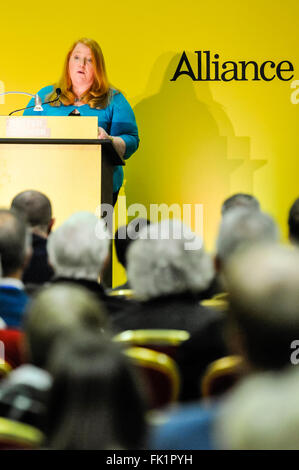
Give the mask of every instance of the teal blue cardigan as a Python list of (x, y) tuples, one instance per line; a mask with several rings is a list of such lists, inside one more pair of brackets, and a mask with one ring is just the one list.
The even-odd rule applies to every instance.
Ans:
[[(137, 149), (139, 144), (139, 139), (137, 126), (133, 110), (128, 102), (122, 93), (114, 92), (110, 102), (105, 109), (96, 109), (92, 108), (87, 104), (77, 107), (80, 112), (81, 116), (98, 116), (98, 126), (103, 128), (110, 136), (118, 136), (122, 138), (126, 145), (126, 150), (124, 155), (124, 159), (128, 159)], [(66, 106), (62, 105), (58, 106), (53, 106), (46, 104), (41, 112), (34, 112), (33, 108), (25, 110), (23, 114), (33, 116), (68, 116), (76, 107), (75, 105)], [(114, 170), (113, 179), (113, 192), (117, 192), (122, 186), (124, 175), (122, 166), (116, 166)], [(48, 86), (41, 89), (38, 93), (43, 103), (46, 100), (53, 90), (53, 86)], [(29, 107), (34, 105), (33, 97), (28, 104)]]

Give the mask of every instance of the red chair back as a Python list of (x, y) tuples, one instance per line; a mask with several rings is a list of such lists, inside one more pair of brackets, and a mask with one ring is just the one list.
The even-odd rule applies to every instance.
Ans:
[(138, 375), (143, 383), (150, 409), (157, 409), (168, 405), (177, 401), (178, 397), (180, 382), (179, 372), (175, 363), (170, 357), (165, 354), (145, 348), (133, 347), (125, 350), (125, 353), (130, 359), (135, 368)]

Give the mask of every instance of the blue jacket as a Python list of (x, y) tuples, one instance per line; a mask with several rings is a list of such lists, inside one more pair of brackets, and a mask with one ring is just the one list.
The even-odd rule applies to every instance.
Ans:
[(12, 286), (0, 286), (0, 316), (4, 321), (8, 328), (15, 328), (17, 329), (22, 327), (24, 312), (29, 299), (27, 295), (23, 290), (16, 288)]
[[(139, 143), (138, 130), (133, 110), (123, 94), (115, 92), (108, 106), (104, 109), (95, 109), (86, 104), (79, 107), (74, 105), (68, 106), (61, 105), (59, 106), (43, 105), (43, 111), (39, 112), (33, 111), (33, 107), (24, 111), (23, 115), (40, 116), (67, 116), (75, 109), (79, 110), (81, 116), (98, 116), (98, 126), (103, 128), (109, 135), (121, 137), (125, 142), (127, 148), (123, 159), (127, 159), (137, 150)], [(122, 166), (116, 166), (114, 170), (113, 181), (113, 192), (117, 192), (121, 186), (123, 182), (124, 175)], [(43, 102), (47, 100), (48, 95), (53, 92), (53, 86), (48, 86), (41, 89), (38, 94)], [(32, 98), (27, 106), (34, 106), (34, 99)]]
[(214, 422), (219, 412), (219, 408), (218, 404), (212, 403), (208, 408), (204, 408), (200, 403), (189, 403), (181, 406), (167, 416), (169, 417), (164, 424), (153, 426), (150, 431), (149, 442), (148, 448), (152, 450), (213, 450), (217, 447), (214, 442), (213, 429)]

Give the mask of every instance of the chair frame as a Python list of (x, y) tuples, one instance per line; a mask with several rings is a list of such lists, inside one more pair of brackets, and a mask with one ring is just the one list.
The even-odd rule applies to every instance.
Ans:
[(179, 394), (180, 384), (180, 377), (178, 369), (176, 364), (174, 360), (166, 354), (151, 350), (147, 348), (139, 347), (132, 347), (125, 350), (124, 352), (132, 361), (135, 365), (139, 365), (145, 368), (150, 368), (162, 373), (166, 374), (170, 379), (173, 385), (171, 394), (170, 403), (176, 402), (178, 398)]
[(229, 355), (214, 361), (208, 366), (206, 371), (202, 379), (201, 385), (201, 389), (203, 398), (207, 399), (211, 398), (210, 391), (211, 385), (213, 382), (215, 380), (226, 375), (232, 374), (239, 371), (242, 365), (243, 361), (242, 356), (233, 355)]

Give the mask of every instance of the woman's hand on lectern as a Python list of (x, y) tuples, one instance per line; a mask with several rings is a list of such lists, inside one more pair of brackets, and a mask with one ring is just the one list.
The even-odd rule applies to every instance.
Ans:
[(126, 149), (126, 145), (124, 141), (121, 137), (117, 137), (113, 136), (114, 137), (109, 136), (108, 134), (103, 128), (99, 127), (98, 128), (98, 138), (101, 139), (109, 139), (111, 140), (114, 147), (118, 154), (122, 157), (124, 156)]
[(101, 139), (110, 139), (110, 137), (106, 131), (101, 127), (98, 127), (98, 138)]

